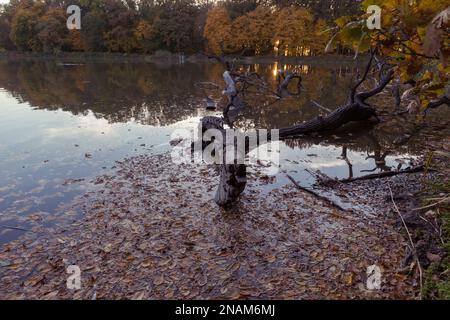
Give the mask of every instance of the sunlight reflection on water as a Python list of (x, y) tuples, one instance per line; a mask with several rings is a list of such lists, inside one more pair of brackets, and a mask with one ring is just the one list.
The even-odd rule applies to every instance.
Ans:
[[(170, 135), (176, 128), (192, 128), (204, 115), (218, 115), (204, 109), (205, 92), (195, 87), (195, 82), (208, 80), (221, 83), (222, 67), (215, 65), (189, 65), (161, 68), (144, 65), (86, 64), (66, 66), (60, 64), (55, 71), (53, 63), (0, 63), (0, 94), (0, 224), (28, 228), (54, 223), (57, 219), (34, 218), (38, 214), (49, 217), (75, 197), (95, 187), (90, 181), (95, 177), (112, 171), (116, 160), (144, 153), (159, 154), (170, 150)], [(357, 176), (368, 173), (363, 170), (377, 172), (398, 166), (415, 158), (413, 154), (403, 153), (383, 155), (384, 148), (375, 141), (347, 137), (343, 139), (329, 139), (325, 142), (289, 141), (281, 143), (281, 168), (276, 180), (263, 189), (268, 191), (288, 183), (286, 173), (290, 174), (304, 185), (311, 185), (315, 179), (304, 169), (319, 170), (332, 177), (347, 178), (350, 170), (346, 160), (342, 156), (343, 148), (348, 145), (347, 156), (352, 165), (352, 175)], [(305, 120), (317, 115), (319, 111), (307, 103), (311, 97), (326, 105), (342, 102), (345, 98), (335, 86), (334, 78), (340, 76), (342, 70), (305, 67), (301, 68), (311, 81), (306, 81), (306, 92), (298, 100), (267, 107), (263, 104), (245, 109), (243, 117), (236, 124), (241, 128), (278, 128)], [(23, 231), (0, 228), (0, 244), (16, 238)], [(250, 68), (261, 70), (270, 77), (276, 65), (259, 66)], [(214, 99), (220, 101), (220, 91), (212, 93)], [(264, 172), (264, 167), (256, 167), (249, 170)]]

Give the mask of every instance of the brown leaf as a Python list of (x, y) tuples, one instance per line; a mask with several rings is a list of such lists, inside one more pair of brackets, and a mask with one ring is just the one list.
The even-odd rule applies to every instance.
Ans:
[(431, 253), (432, 252), (428, 252), (427, 251), (426, 256), (430, 262), (435, 262), (437, 263), (441, 261), (441, 257), (439, 255)]

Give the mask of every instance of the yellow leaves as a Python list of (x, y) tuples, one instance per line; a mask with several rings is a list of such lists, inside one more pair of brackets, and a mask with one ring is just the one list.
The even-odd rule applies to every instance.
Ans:
[(343, 29), (341, 33), (341, 39), (351, 42), (356, 42), (360, 39), (363, 32), (361, 27), (349, 27), (344, 29)]
[(422, 75), (421, 80), (424, 81), (428, 81), (433, 79), (433, 73), (429, 71), (427, 71)]
[(204, 29), (204, 36), (208, 43), (208, 47), (211, 52), (215, 54), (222, 54), (229, 42), (231, 33), (231, 20), (226, 9), (219, 6), (211, 8), (208, 12), (207, 18)]
[(296, 55), (296, 49), (300, 47), (309, 47), (313, 46), (315, 42), (320, 44), (322, 50), (325, 46), (326, 40), (321, 34), (319, 37), (317, 26), (321, 29), (324, 27), (323, 22), (318, 21), (314, 24), (312, 14), (307, 10), (303, 8), (296, 8), (288, 7), (290, 8), (285, 8), (276, 14), (275, 19), (275, 32), (273, 40), (279, 40), (282, 47), (286, 49), (289, 55)]
[(138, 49), (144, 49), (145, 47), (145, 42), (150, 40), (154, 38), (157, 34), (157, 28), (155, 28), (155, 26), (144, 20), (140, 20), (136, 26), (133, 35), (135, 39), (135, 47)]
[(227, 11), (225, 8), (218, 6), (209, 10), (207, 19), (204, 31), (204, 35), (208, 43), (208, 47), (211, 52), (216, 54), (240, 52), (246, 48), (252, 50), (254, 54), (261, 54), (271, 52), (275, 43), (278, 43), (279, 52), (283, 54), (285, 49), (290, 55), (296, 55), (300, 47), (318, 50), (322, 50), (325, 46), (326, 38), (320, 33), (325, 30), (327, 26), (325, 21), (320, 19), (315, 22), (312, 13), (306, 9), (290, 7), (281, 10), (277, 12), (266, 6), (259, 6), (254, 10), (231, 21)]
[(390, 0), (364, 0), (362, 3), (362, 8), (364, 11), (365, 12), (370, 5), (377, 5), (384, 8), (388, 9), (388, 8), (393, 6), (395, 1)]
[(273, 17), (272, 11), (268, 7), (260, 6), (253, 11), (244, 16), (237, 18), (233, 23), (233, 40), (233, 45), (238, 49), (244, 47), (249, 47), (259, 51), (266, 52), (272, 48), (272, 43), (271, 45), (274, 30)]
[(342, 28), (348, 23), (352, 20), (352, 18), (348, 16), (345, 16), (341, 17), (335, 20), (336, 25), (341, 28)]
[(421, 13), (428, 20), (429, 20), (431, 16), (437, 12), (441, 11), (448, 7), (450, 5), (449, 4), (448, 0), (420, 0), (422, 1), (417, 1), (416, 5), (417, 7), (417, 12)]
[(402, 82), (406, 82), (414, 78), (421, 69), (423, 67), (417, 59), (412, 59), (412, 55), (405, 55), (407, 56), (402, 56), (402, 60), (398, 61), (398, 66), (396, 70), (397, 75), (401, 77), (400, 78)]
[(349, 272), (343, 274), (343, 281), (345, 285), (350, 286), (353, 284), (353, 273)]

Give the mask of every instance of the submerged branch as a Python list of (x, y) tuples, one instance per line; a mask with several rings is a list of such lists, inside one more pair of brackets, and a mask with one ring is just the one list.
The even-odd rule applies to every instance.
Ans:
[(287, 175), (288, 179), (294, 184), (297, 189), (304, 191), (326, 202), (332, 206), (342, 211), (346, 211), (348, 210), (344, 208), (330, 199), (321, 195), (314, 191), (307, 188), (303, 187), (297, 182), (296, 182), (294, 178), (288, 174)]

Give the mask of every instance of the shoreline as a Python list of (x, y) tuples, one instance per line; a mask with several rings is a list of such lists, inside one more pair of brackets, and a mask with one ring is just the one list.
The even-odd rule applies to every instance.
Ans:
[[(10, 52), (0, 52), (0, 61), (4, 60), (13, 61), (52, 61), (50, 60), (65, 62), (108, 62), (131, 63), (167, 63), (171, 64), (176, 63), (214, 63), (214, 61), (199, 53), (187, 55), (176, 54), (165, 51), (152, 54), (136, 54), (97, 52), (90, 53), (80, 52), (63, 52), (55, 54), (24, 52)], [(356, 61), (353, 56), (337, 55), (328, 55), (295, 57), (257, 56), (241, 56), (229, 55), (224, 58), (229, 61), (236, 61), (243, 64), (262, 63), (270, 63), (277, 62), (285, 64), (306, 64), (310, 65), (333, 64), (358, 64), (364, 62), (367, 57), (359, 57)]]

